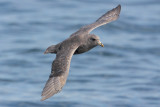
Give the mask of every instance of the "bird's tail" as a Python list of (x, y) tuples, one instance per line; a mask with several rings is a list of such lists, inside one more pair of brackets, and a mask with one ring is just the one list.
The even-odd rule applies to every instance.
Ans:
[(52, 45), (50, 46), (45, 50), (44, 54), (51, 53), (57, 53), (56, 50), (56, 45)]

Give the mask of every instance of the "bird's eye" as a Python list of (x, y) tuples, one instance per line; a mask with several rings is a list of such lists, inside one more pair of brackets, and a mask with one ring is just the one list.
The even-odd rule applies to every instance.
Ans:
[(91, 38), (92, 41), (95, 41), (97, 39)]

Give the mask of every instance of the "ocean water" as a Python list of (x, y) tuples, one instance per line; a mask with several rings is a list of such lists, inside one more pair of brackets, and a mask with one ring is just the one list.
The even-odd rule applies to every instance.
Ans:
[[(0, 0), (0, 107), (160, 107), (160, 0), (67, 0)], [(116, 21), (95, 29), (92, 33), (98, 35), (105, 46), (104, 48), (98, 46), (86, 53), (73, 56), (71, 64), (69, 76), (67, 82), (62, 91), (45, 101), (41, 102), (41, 92), (50, 73), (51, 64), (55, 57), (54, 53), (45, 55), (43, 53), (47, 47), (53, 44), (56, 44), (67, 38), (81, 27), (84, 25), (92, 23), (103, 14), (107, 11), (117, 6), (120, 3), (122, 7), (120, 18)]]

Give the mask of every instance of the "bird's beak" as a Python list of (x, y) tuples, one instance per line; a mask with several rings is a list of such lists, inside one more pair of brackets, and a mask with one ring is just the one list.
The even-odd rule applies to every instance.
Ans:
[(47, 50), (43, 53), (46, 54), (50, 52)]
[(105, 47), (104, 46), (99, 40), (98, 45), (100, 45), (101, 47)]

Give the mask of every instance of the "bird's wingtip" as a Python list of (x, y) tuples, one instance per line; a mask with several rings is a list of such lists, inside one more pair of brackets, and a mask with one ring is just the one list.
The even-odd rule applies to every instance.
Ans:
[(121, 7), (121, 4), (120, 4), (116, 7)]
[(121, 5), (120, 4), (115, 8), (118, 8), (119, 12), (121, 9)]
[(43, 101), (47, 98), (44, 97), (42, 97), (40, 101)]

